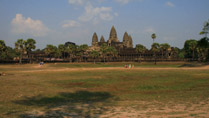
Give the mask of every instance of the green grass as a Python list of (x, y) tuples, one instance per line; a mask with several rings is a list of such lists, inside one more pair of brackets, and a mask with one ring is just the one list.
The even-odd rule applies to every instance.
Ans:
[[(136, 62), (115, 62), (113, 63), (98, 63), (94, 64), (90, 63), (81, 63), (83, 64), (78, 63), (68, 64), (62, 63), (54, 64), (50, 64), (50, 67), (57, 67), (72, 68), (79, 68), (77, 67), (83, 68), (92, 67), (90, 68), (105, 67), (124, 67), (126, 63), (127, 64), (131, 64), (135, 66), (136, 67), (180, 67), (184, 65), (186, 63), (182, 62), (177, 62), (173, 63), (169, 62), (158, 62), (157, 65), (152, 65), (155, 63), (151, 62), (144, 62), (140, 63)], [(190, 65), (190, 63), (186, 64), (189, 65)]]
[[(80, 112), (87, 110), (84, 114), (84, 116), (93, 111), (97, 108), (101, 108), (99, 112), (103, 112), (107, 110), (102, 107), (106, 105), (114, 106), (125, 101), (131, 104), (134, 101), (144, 101), (153, 102), (151, 101), (183, 103), (187, 102), (191, 103), (201, 101), (208, 100), (209, 96), (209, 69), (203, 70), (184, 70), (180, 69), (168, 70), (164, 69), (164, 70), (151, 69), (145, 70), (126, 69), (118, 70), (99, 70), (63, 71), (54, 72), (46, 71), (42, 71), (26, 72), (29, 70), (39, 70), (67, 68), (79, 68), (114, 67), (124, 66), (124, 63), (91, 64), (87, 63), (88, 64), (48, 64), (48, 66), (37, 68), (33, 68), (37, 65), (0, 65), (0, 72), (5, 72), (7, 76), (0, 76), (0, 117), (25, 117), (29, 111), (37, 110), (48, 111), (52, 107), (64, 105), (68, 105), (72, 111), (73, 110), (77, 113), (81, 114)], [(163, 64), (156, 67), (161, 67), (181, 68), (182, 63), (160, 63)], [(157, 66), (150, 63), (145, 63), (141, 64), (136, 64), (136, 67), (155, 67)], [(87, 109), (77, 108), (78, 104), (81, 105), (90, 104)]]

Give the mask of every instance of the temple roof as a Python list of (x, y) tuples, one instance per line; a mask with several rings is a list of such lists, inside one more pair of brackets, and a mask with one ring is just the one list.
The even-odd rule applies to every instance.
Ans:
[(129, 40), (129, 36), (127, 32), (125, 32), (123, 38), (123, 42), (125, 42)]
[(98, 37), (95, 31), (92, 38), (92, 42), (98, 42)]
[(110, 32), (110, 38), (117, 38), (117, 33), (115, 28), (114, 27), (113, 25)]
[(103, 36), (103, 34), (100, 39), (100, 43), (101, 41), (102, 43), (106, 41), (105, 40)]

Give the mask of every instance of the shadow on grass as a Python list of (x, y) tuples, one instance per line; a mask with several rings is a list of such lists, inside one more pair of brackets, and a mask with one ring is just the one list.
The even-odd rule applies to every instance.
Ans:
[(192, 64), (185, 64), (178, 66), (181, 67), (201, 67), (209, 65), (208, 63), (194, 63)]
[(15, 101), (16, 104), (19, 104), (28, 106), (32, 106), (45, 107), (45, 111), (40, 114), (39, 111), (28, 113), (20, 114), (20, 118), (49, 118), (54, 117), (58, 118), (69, 117), (83, 117), (87, 118), (94, 117), (98, 117), (106, 110), (104, 106), (104, 104), (108, 102), (113, 96), (110, 93), (106, 92), (95, 92), (81, 91), (77, 91), (79, 92), (71, 93), (60, 93), (57, 95), (52, 97), (48, 97), (36, 96), (31, 98), (27, 98), (23, 100)]

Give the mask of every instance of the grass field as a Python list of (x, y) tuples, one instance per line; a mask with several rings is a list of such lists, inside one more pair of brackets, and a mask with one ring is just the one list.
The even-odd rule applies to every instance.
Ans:
[(78, 63), (70, 64), (66, 63), (50, 64), (46, 64), (41, 67), (37, 64), (15, 65), (0, 65), (0, 72), (4, 72), (5, 76), (0, 76), (0, 118), (72, 118), (119, 117), (128, 117), (132, 118), (137, 117), (209, 117), (209, 66), (205, 64), (193, 63), (186, 63), (182, 62), (176, 63), (169, 62), (165, 63), (162, 62), (157, 65), (153, 65), (153, 63), (130, 63), (136, 66), (131, 69), (125, 69), (124, 65), (128, 63), (99, 63), (95, 64), (87, 63), (80, 64)]

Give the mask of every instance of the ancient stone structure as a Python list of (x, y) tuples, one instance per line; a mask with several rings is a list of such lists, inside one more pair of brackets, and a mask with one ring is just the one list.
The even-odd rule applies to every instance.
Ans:
[[(131, 35), (126, 32), (124, 33), (122, 41), (118, 39), (116, 30), (114, 26), (112, 26), (109, 36), (109, 37), (106, 41), (103, 35), (99, 40), (97, 34), (95, 31), (92, 37), (92, 41), (91, 43), (92, 45), (88, 47), (88, 48), (82, 55), (78, 55), (74, 54), (73, 57), (70, 58), (71, 53), (70, 52), (66, 52), (62, 53), (62, 58), (57, 59), (53, 58), (49, 55), (44, 53), (44, 51), (36, 52), (31, 54), (34, 61), (43, 61), (47, 62), (54, 61), (59, 61), (70, 62), (68, 61), (75, 62), (93, 62), (95, 59), (91, 56), (91, 52), (94, 50), (101, 54), (96, 59), (97, 62), (125, 62), (132, 61), (136, 62), (147, 61), (156, 61), (154, 60), (161, 61), (173, 61), (178, 60), (178, 52), (175, 51), (174, 48), (170, 48), (167, 50), (162, 50), (165, 52), (160, 51), (154, 54), (152, 50), (146, 50), (146, 51), (142, 53), (138, 52), (137, 51), (135, 47), (133, 47), (133, 41)], [(103, 52), (101, 51), (101, 47), (104, 43), (108, 46), (114, 47), (116, 49), (117, 53), (114, 54), (114, 55), (109, 52), (103, 55)], [(67, 46), (71, 44), (76, 45), (75, 43), (71, 42), (67, 42), (66, 41), (65, 46)], [(112, 53), (114, 53), (113, 50)], [(73, 53), (78, 53), (76, 52), (75, 52)], [(156, 54), (156, 59), (155, 57)]]
[(92, 38), (92, 46), (98, 46), (98, 37), (95, 31)]
[[(92, 44), (86, 51), (86, 52), (81, 55), (74, 55), (74, 57), (70, 59), (69, 57), (69, 52), (65, 53), (67, 52), (62, 53), (62, 55), (64, 58), (56, 60), (51, 60), (49, 55), (47, 55), (43, 52), (39, 52), (33, 53), (32, 54), (33, 59), (37, 61), (41, 60), (42, 61), (64, 61), (68, 62), (70, 60), (73, 62), (74, 61), (81, 61), (90, 62), (94, 61), (94, 59), (91, 55), (91, 52), (94, 50), (99, 52), (101, 54), (100, 55), (96, 60), (99, 62), (120, 62), (125, 61), (123, 62), (132, 61), (138, 62), (141, 61), (155, 61), (155, 59), (157, 59), (159, 61), (169, 61), (173, 60), (178, 59), (177, 57), (178, 53), (176, 52), (175, 52), (174, 48), (171, 48), (163, 52), (164, 53), (160, 52), (160, 51), (155, 54), (153, 52), (152, 50), (147, 50), (144, 52), (143, 53), (137, 52), (135, 47), (133, 47), (133, 41), (131, 35), (126, 32), (125, 32), (123, 36), (123, 40), (121, 41), (118, 39), (116, 30), (114, 26), (112, 26), (109, 36), (108, 40), (105, 41), (104, 35), (103, 37), (102, 35), (100, 39), (99, 40), (95, 31), (92, 38)], [(114, 47), (116, 49), (117, 53), (118, 54), (113, 55), (109, 53), (106, 53), (105, 56), (103, 55), (101, 51), (101, 47), (104, 43), (105, 44), (108, 46)], [(76, 44), (72, 42), (68, 42), (64, 45), (66, 46), (70, 44), (76, 45)], [(156, 55), (156, 58), (153, 56)]]
[(95, 48), (100, 46), (104, 43), (105, 43), (109, 46), (112, 46), (116, 48), (117, 49), (133, 48), (133, 42), (131, 36), (127, 34), (129, 33), (125, 32), (124, 35), (123, 40), (124, 41), (120, 42), (117, 36), (117, 34), (116, 30), (114, 26), (112, 26), (110, 33), (109, 38), (106, 43), (105, 40), (103, 36), (101, 36), (101, 38), (99, 42), (98, 43), (98, 39), (96, 33), (93, 34), (92, 41), (92, 47), (96, 47)]
[(131, 35), (128, 35), (127, 31), (126, 33), (125, 31), (123, 38), (123, 46), (126, 48), (133, 48), (133, 43)]
[(105, 41), (104, 37), (102, 36), (101, 35), (100, 42), (102, 43), (106, 42)]
[(108, 43), (115, 42), (119, 42), (118, 38), (117, 37), (117, 33), (114, 27), (115, 26), (112, 26), (109, 37)]

